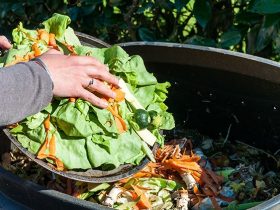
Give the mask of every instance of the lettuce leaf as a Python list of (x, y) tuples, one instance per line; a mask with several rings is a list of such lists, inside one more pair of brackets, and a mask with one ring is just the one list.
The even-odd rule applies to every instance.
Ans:
[(19, 49), (15, 49), (13, 48), (9, 50), (6, 56), (5, 64), (3, 65), (6, 65), (10, 63), (11, 63), (16, 60), (16, 56), (20, 56), (22, 57), (28, 53), (29, 51), (30, 53), (30, 47), (26, 46), (25, 48)]
[[(94, 132), (92, 126), (93, 126), (89, 119), (87, 121), (87, 116), (86, 116), (82, 113), (75, 107), (75, 103), (68, 103), (59, 107), (58, 107), (52, 115), (52, 119), (59, 129), (61, 129), (66, 135), (74, 137), (87, 137), (93, 134)], [(97, 125), (95, 129), (98, 129)], [(100, 129), (99, 132), (101, 131)]]
[(12, 35), (13, 41), (15, 46), (22, 45), (28, 45), (31, 41), (32, 43), (32, 39), (36, 39), (38, 34), (36, 30), (29, 30), (24, 28), (22, 23), (20, 22), (17, 28), (16, 28), (12, 31)]
[(64, 37), (65, 42), (69, 45), (76, 46), (80, 46), (81, 44), (78, 38), (75, 34), (73, 29), (70, 27), (69, 27), (65, 30)]
[(139, 164), (142, 159), (143, 159), (145, 155), (141, 148), (142, 146), (141, 140), (135, 132), (130, 133), (126, 132), (119, 135), (118, 138), (111, 138), (107, 136), (103, 136), (93, 135), (92, 140), (87, 141), (87, 146), (88, 156), (89, 160), (93, 167), (106, 166), (106, 169), (110, 169), (115, 168), (124, 163)]
[(105, 59), (104, 54), (107, 49), (108, 48), (101, 48), (101, 49), (89, 47), (90, 46), (75, 46), (74, 48), (76, 53), (79, 55), (87, 56), (91, 56), (95, 58), (101, 62), (102, 63), (104, 63)]
[(71, 22), (71, 20), (68, 16), (55, 13), (52, 17), (42, 23), (44, 26), (47, 32), (52, 33), (54, 33), (56, 37), (59, 41), (64, 41), (65, 32), (67, 27)]

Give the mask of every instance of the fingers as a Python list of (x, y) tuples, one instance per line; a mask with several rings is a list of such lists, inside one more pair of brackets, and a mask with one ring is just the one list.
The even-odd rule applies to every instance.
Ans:
[(116, 86), (118, 86), (118, 84), (119, 82), (117, 77), (111, 74), (110, 75), (109, 69), (108, 67), (100, 62), (96, 59), (92, 57), (86, 56), (70, 56), (69, 59), (71, 59), (71, 64), (79, 66), (79, 65), (86, 66), (87, 66), (87, 71), (89, 76), (95, 78), (105, 81)]
[[(118, 86), (118, 78), (109, 73), (108, 67), (92, 57), (86, 56), (67, 56), (56, 50), (52, 49), (40, 56), (41, 59), (47, 67), (49, 71), (54, 84), (53, 93), (55, 96), (62, 97), (76, 97), (81, 98), (88, 101), (94, 105), (101, 108), (106, 108), (108, 105), (107, 101), (103, 100), (102, 96), (111, 98), (115, 98), (116, 94), (106, 85), (105, 85), (103, 81), (107, 82), (116, 86)], [(89, 86), (91, 79), (94, 79), (94, 83)], [(97, 97), (100, 96), (101, 98)]]
[[(110, 98), (115, 98), (116, 96), (115, 92), (112, 91), (109, 87), (104, 84), (104, 82), (102, 82), (96, 79), (88, 79), (89, 80), (85, 81), (84, 86), (86, 88), (90, 91), (93, 92), (97, 92), (101, 94), (102, 95), (106, 96)], [(89, 82), (92, 80), (93, 82), (93, 84), (89, 85)]]
[[(105, 81), (118, 87), (119, 81), (117, 77), (113, 75), (108, 71), (107, 70), (108, 67), (104, 68), (94, 68), (90, 66), (89, 66), (87, 70), (88, 75), (93, 78), (96, 78), (100, 80)], [(103, 66), (105, 66), (104, 64)]]
[(12, 46), (9, 41), (5, 36), (0, 36), (0, 48), (6, 50), (6, 49), (10, 49)]
[(87, 90), (83, 88), (82, 88), (79, 95), (80, 95), (81, 98), (85, 100), (90, 102), (92, 104), (98, 107), (102, 108), (106, 108), (108, 105), (108, 103), (106, 101), (99, 98)]

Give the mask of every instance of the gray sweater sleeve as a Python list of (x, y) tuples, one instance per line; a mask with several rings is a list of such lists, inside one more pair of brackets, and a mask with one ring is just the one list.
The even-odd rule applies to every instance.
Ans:
[(30, 115), (34, 114), (40, 111), (50, 103), (52, 98), (52, 81), (49, 75), (45, 69), (34, 61), (31, 61), (27, 63), (21, 63), (10, 67), (0, 68), (0, 126), (8, 125), (19, 121)]

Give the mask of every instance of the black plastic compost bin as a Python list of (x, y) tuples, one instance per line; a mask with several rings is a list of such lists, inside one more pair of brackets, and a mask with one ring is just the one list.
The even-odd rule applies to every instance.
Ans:
[[(256, 57), (214, 48), (164, 43), (155, 43), (135, 42), (120, 44), (130, 54), (138, 54), (142, 56), (149, 71), (154, 73), (159, 81), (170, 81), (172, 85), (167, 102), (170, 110), (175, 116), (177, 127), (185, 126), (196, 129), (202, 133), (214, 138), (220, 135), (226, 135), (231, 124), (231, 131), (228, 139), (235, 139), (244, 141), (250, 144), (273, 152), (279, 149), (280, 127), (280, 65), (272, 61)], [(43, 210), (56, 209), (102, 209), (102, 207), (95, 204), (80, 200), (64, 194), (56, 192), (23, 180), (0, 168), (0, 200), (3, 193), (15, 202), (30, 208)], [(263, 203), (253, 209), (280, 209), (280, 195)], [(89, 45), (102, 46), (107, 45), (91, 37), (80, 34), (80, 39)], [(1, 137), (1, 147), (4, 151), (2, 145), (5, 138)]]

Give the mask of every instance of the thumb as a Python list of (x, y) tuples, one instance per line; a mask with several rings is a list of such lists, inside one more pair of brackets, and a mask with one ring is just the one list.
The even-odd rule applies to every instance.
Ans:
[(9, 41), (5, 36), (0, 36), (0, 48), (5, 49), (3, 50), (10, 49), (12, 46)]

